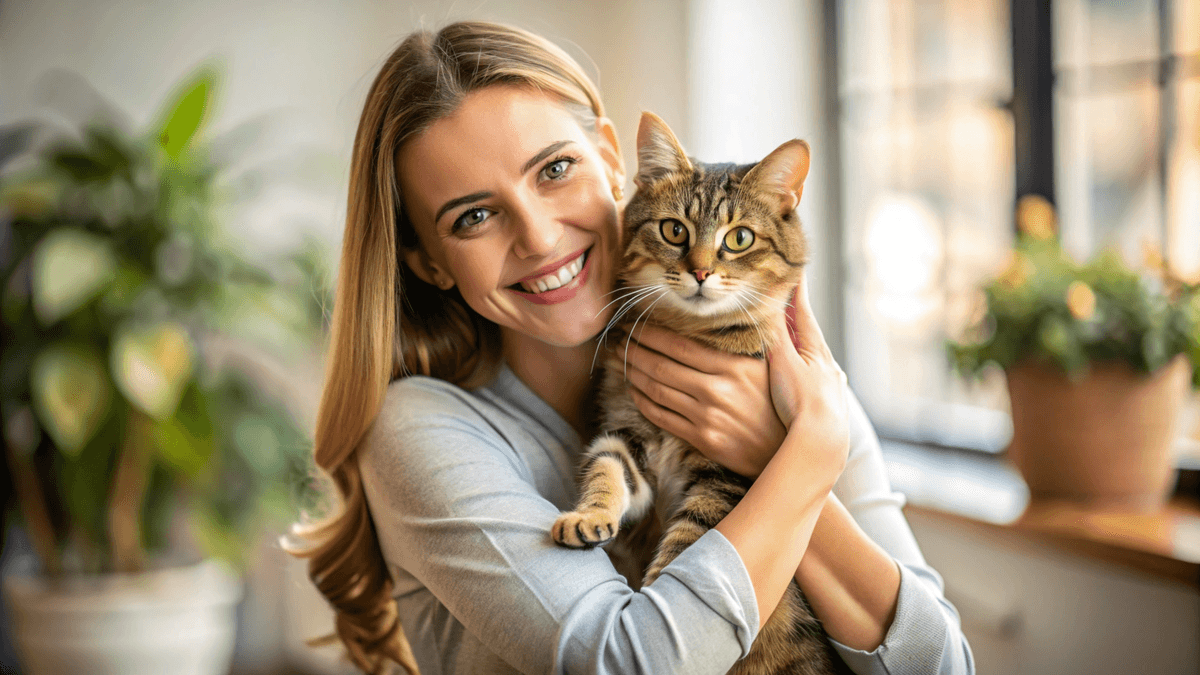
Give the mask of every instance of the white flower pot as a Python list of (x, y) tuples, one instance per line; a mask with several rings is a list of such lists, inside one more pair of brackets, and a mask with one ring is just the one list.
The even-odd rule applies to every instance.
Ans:
[(5, 578), (4, 589), (12, 620), (14, 642), (26, 675), (226, 675), (232, 658), (236, 625), (235, 608), (243, 593), (240, 579), (217, 562), (207, 561), (195, 565), (140, 573), (69, 577), (53, 581), (43, 577), (15, 575)]

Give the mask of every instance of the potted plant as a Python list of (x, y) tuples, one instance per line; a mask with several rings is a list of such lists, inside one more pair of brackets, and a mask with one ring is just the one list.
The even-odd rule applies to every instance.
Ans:
[(1055, 233), (1053, 210), (1045, 200), (1025, 197), (1018, 210), (1019, 236), (1006, 271), (984, 288), (986, 310), (965, 341), (947, 343), (951, 362), (962, 375), (978, 375), (988, 366), (998, 366), (1005, 371), (1012, 409), (1013, 437), (1008, 454), (1027, 482), (1033, 498), (1064, 498), (1146, 508), (1161, 506), (1173, 485), (1172, 449), (1181, 408), (1190, 387), (1200, 387), (1200, 293), (1197, 286), (1173, 277), (1161, 260), (1152, 256), (1148, 273), (1134, 273), (1111, 249), (1080, 265), (1064, 252)]
[(36, 573), (9, 575), (4, 584), (19, 654), (28, 673), (226, 673), (232, 656), (235, 606), (242, 592), (238, 571), (269, 517), (286, 518), (306, 473), (309, 442), (284, 406), (232, 359), (214, 356), (244, 329), (297, 345), (309, 344), (320, 334), (322, 293), (313, 293), (319, 253), (312, 249), (283, 259), (272, 270), (248, 262), (216, 224), (225, 173), (200, 132), (211, 101), (215, 73), (204, 68), (188, 80), (148, 133), (135, 134), (91, 124), (32, 153), (0, 177), (0, 242), (0, 286), (4, 349), (0, 359), (0, 411), (5, 453), (21, 520), (41, 564)]

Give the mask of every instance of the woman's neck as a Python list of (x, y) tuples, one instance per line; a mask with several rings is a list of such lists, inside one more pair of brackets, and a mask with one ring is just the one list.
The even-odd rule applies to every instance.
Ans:
[(589, 341), (576, 347), (560, 347), (551, 345), (513, 330), (502, 327), (503, 353), (508, 366), (530, 389), (545, 401), (575, 429), (584, 444), (588, 443), (595, 431), (594, 393), (592, 364), (595, 353), (595, 341)]

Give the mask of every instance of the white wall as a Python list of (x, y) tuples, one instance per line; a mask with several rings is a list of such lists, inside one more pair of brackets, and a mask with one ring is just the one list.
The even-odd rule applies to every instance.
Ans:
[(222, 63), (225, 75), (212, 128), (215, 133), (264, 114), (272, 124), (250, 158), (286, 177), (291, 187), (275, 186), (240, 212), (236, 229), (266, 248), (287, 245), (301, 228), (313, 230), (335, 243), (341, 232), (347, 167), (357, 120), (367, 88), (382, 60), (405, 35), (417, 28), (436, 28), (451, 20), (468, 17), (504, 21), (536, 31), (558, 42), (596, 74), (610, 112), (630, 153), (639, 112), (644, 106), (676, 119), (684, 117), (684, 0), (544, 3), (531, 1), (487, 2), (281, 2), (109, 0), (101, 2), (47, 2), (43, 0), (5, 0), (0, 6), (0, 124), (45, 115), (46, 102), (63, 99), (63, 91), (48, 91), (43, 74), (56, 67), (76, 72), (141, 125), (149, 123), (160, 104), (180, 79), (203, 61)]

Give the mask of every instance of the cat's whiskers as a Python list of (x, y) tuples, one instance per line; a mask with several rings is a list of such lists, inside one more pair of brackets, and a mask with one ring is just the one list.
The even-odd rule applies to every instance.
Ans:
[(602, 312), (610, 306), (640, 292), (640, 290), (661, 286), (658, 284), (652, 284), (633, 287), (626, 287), (612, 291), (610, 294), (624, 291), (628, 291), (628, 292), (607, 304), (598, 311), (595, 316), (599, 316)]
[(741, 289), (759, 299), (760, 301), (777, 310), (781, 310), (791, 305), (788, 301), (783, 300), (767, 295), (759, 290), (755, 290), (756, 287), (748, 282), (743, 282)]
[[(659, 295), (634, 321), (628, 332), (624, 354), (624, 376), (627, 381), (628, 361), (628, 352), (631, 341), (638, 322), (642, 317), (647, 315), (659, 301), (669, 293), (669, 289), (665, 289)], [(646, 323), (648, 323), (650, 317), (646, 316)], [(644, 330), (645, 324), (642, 325)]]
[(734, 300), (740, 310), (748, 319), (758, 335), (762, 346), (762, 351), (765, 357), (768, 350), (768, 344), (759, 324), (751, 315), (742, 303), (740, 299), (734, 296)]
[(651, 295), (657, 290), (665, 290), (661, 284), (655, 284), (638, 288), (613, 302), (625, 301), (615, 312), (612, 317), (598, 336), (596, 349), (594, 353), (591, 369), (593, 372), (599, 351), (606, 341), (607, 334), (620, 320), (623, 316), (636, 306), (643, 299)]
[(618, 323), (623, 316), (632, 309), (636, 307), (639, 302), (656, 291), (661, 289), (661, 285), (656, 285), (647, 289), (638, 292), (632, 297), (626, 298), (623, 304), (615, 311), (613, 316), (608, 323), (605, 329), (606, 332)]

